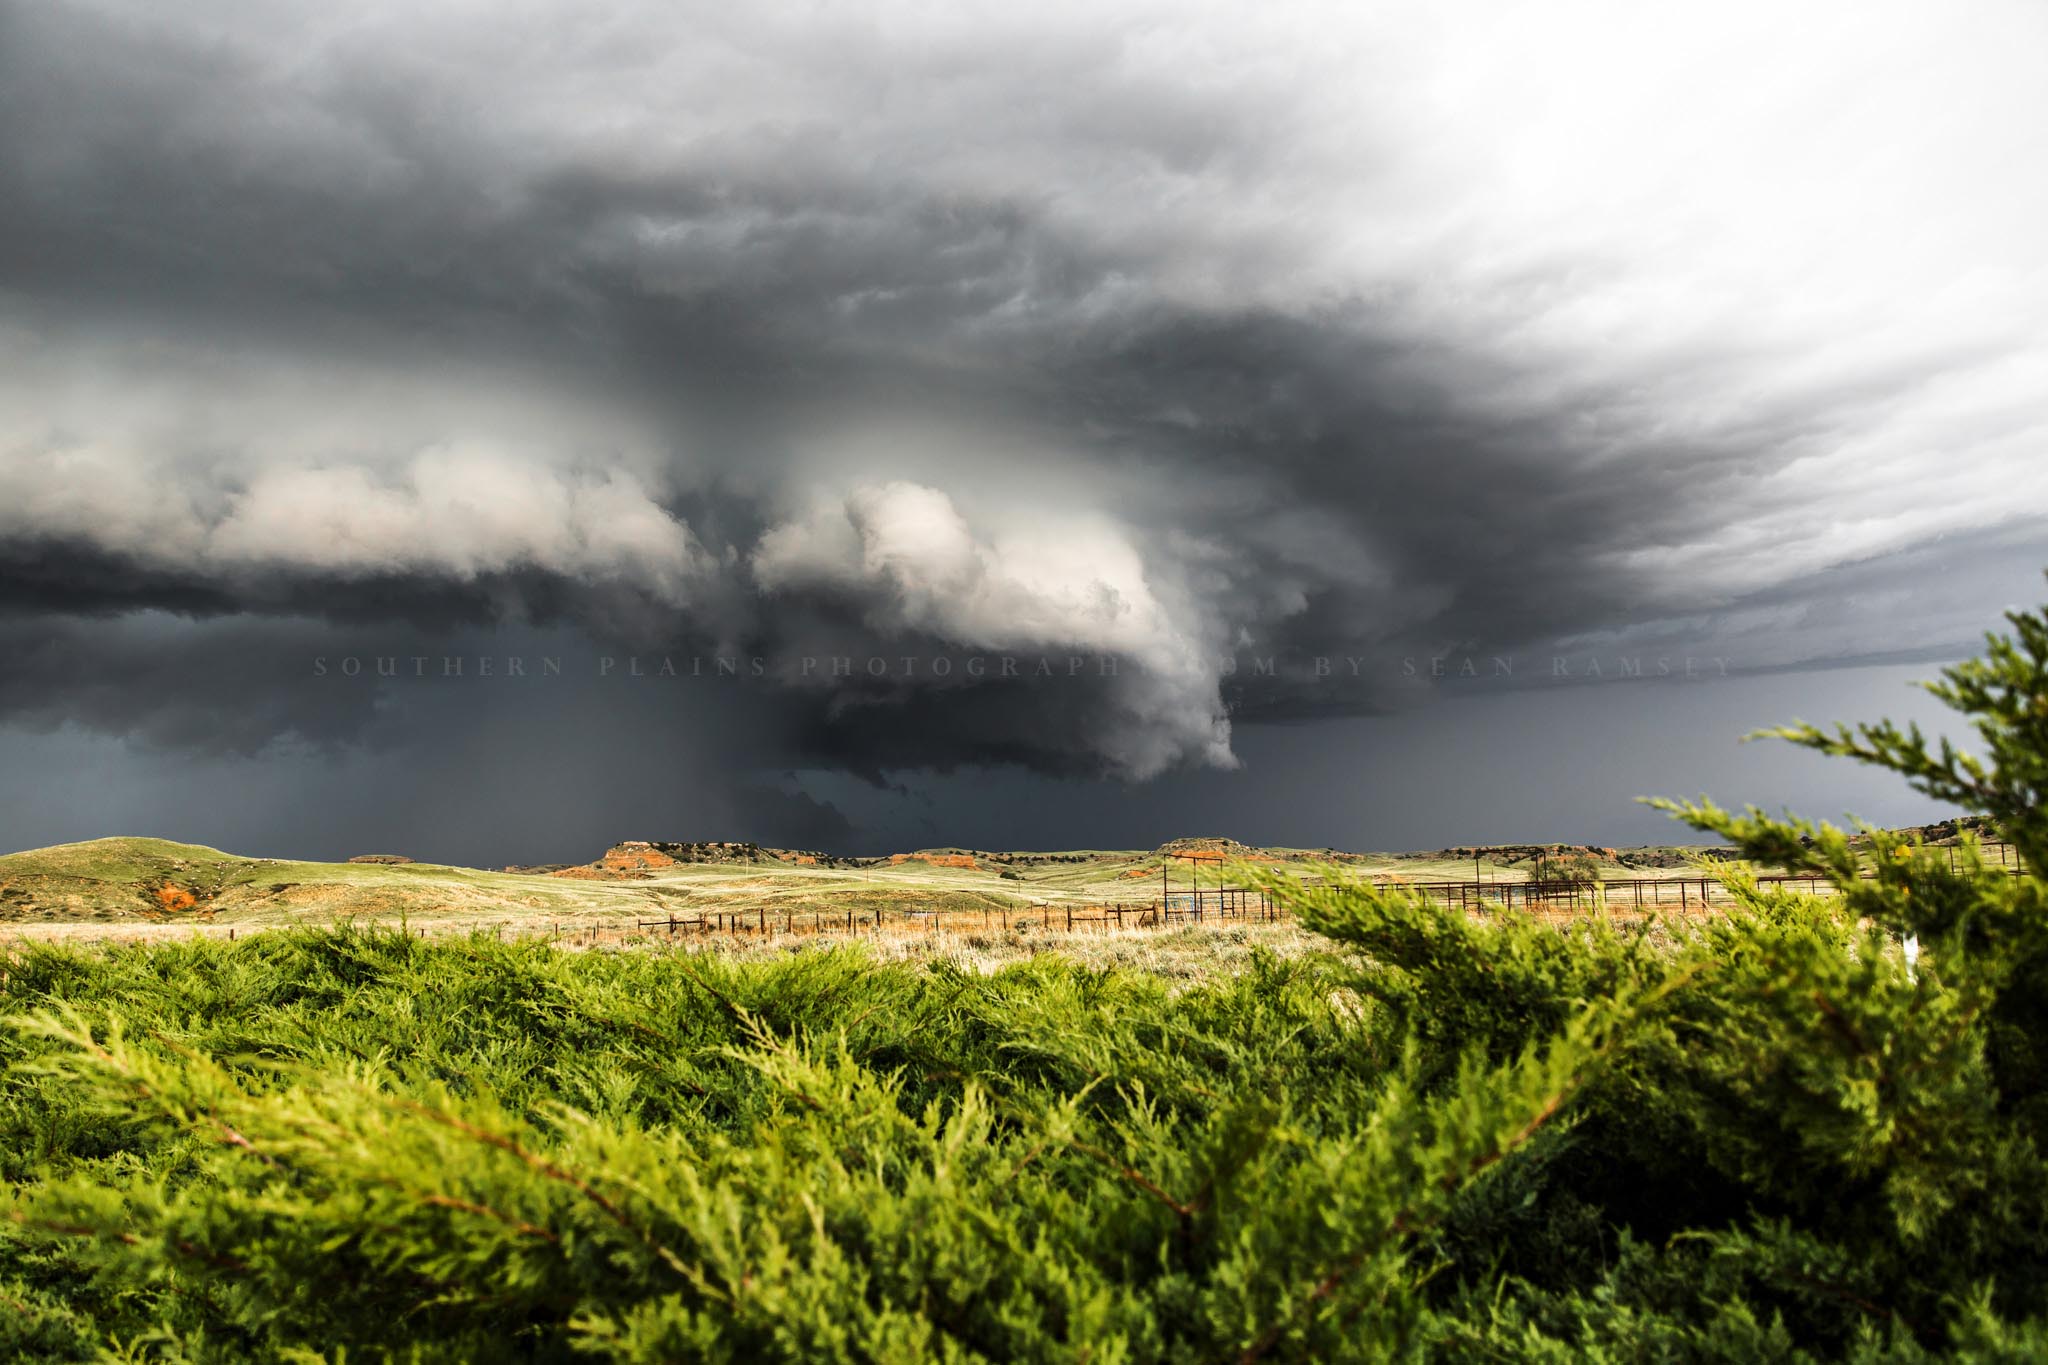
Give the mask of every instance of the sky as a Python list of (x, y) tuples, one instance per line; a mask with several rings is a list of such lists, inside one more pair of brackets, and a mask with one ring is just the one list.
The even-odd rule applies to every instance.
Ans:
[(731, 839), (819, 849), (1135, 847), (1197, 833), (1294, 846), (1381, 849), (1515, 841), (1666, 842), (1675, 831), (1635, 796), (1695, 793), (1898, 823), (1944, 813), (1870, 773), (1739, 736), (1769, 723), (1941, 716), (1910, 687), (2044, 595), (2048, 529), (2048, 133), (2048, 12), (2030, 3), (1175, 5), (226, 4), (0, 3), (0, 846), (150, 833), (276, 856), (391, 852), (478, 865), (585, 860), (616, 838)]

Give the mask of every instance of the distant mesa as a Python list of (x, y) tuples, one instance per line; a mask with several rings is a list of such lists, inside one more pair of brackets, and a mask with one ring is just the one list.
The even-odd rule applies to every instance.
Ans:
[(1195, 837), (1174, 839), (1160, 846), (1155, 852), (1161, 856), (1204, 861), (1218, 861), (1253, 854), (1254, 850), (1234, 839), (1219, 837)]
[(840, 857), (822, 852), (771, 848), (740, 841), (683, 842), (628, 840), (613, 845), (593, 863), (570, 866), (516, 869), (569, 879), (590, 880), (621, 880), (645, 878), (660, 870), (687, 864), (841, 867), (867, 866), (872, 860)]
[(597, 862), (596, 867), (599, 871), (629, 875), (674, 866), (678, 860), (662, 849), (643, 841), (628, 841), (614, 846), (606, 851)]
[(1277, 862), (1276, 858), (1265, 850), (1244, 844), (1232, 838), (1218, 836), (1182, 838), (1169, 841), (1155, 850), (1156, 855), (1164, 858), (1196, 863), (1252, 862)]
[(400, 865), (414, 863), (414, 859), (408, 856), (392, 854), (364, 854), (350, 857), (347, 861), (353, 864), (367, 864)]

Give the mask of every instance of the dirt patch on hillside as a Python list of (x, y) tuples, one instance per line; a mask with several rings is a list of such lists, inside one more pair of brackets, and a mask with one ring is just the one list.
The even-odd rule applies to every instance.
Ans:
[(172, 883), (166, 883), (155, 890), (154, 897), (158, 908), (166, 912), (176, 912), (190, 910), (198, 904), (198, 897), (190, 890)]
[(191, 880), (181, 881), (169, 876), (157, 876), (130, 884), (126, 889), (135, 899), (130, 903), (146, 920), (212, 918), (220, 887), (199, 884)]

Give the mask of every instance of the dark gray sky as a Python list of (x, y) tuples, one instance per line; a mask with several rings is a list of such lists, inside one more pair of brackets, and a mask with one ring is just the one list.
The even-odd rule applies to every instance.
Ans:
[[(904, 6), (0, 4), (0, 845), (145, 831), (282, 854), (394, 850), (476, 862), (582, 859), (613, 837), (736, 837), (824, 847), (1137, 845), (1200, 829), (1277, 843), (1385, 848), (1513, 839), (1657, 840), (1631, 795), (1704, 791), (1898, 819), (1923, 813), (1862, 776), (1730, 744), (1754, 724), (1905, 712), (1899, 671), (1922, 677), (2043, 590), (2048, 501), (2048, 99), (2033, 69), (2048, 23), (2036, 5), (1634, 6)], [(631, 664), (723, 658), (743, 660), (739, 678), (630, 678)], [(476, 677), (482, 658), (563, 661), (559, 677)], [(1623, 667), (1690, 658), (1704, 676), (1613, 681)], [(375, 660), (419, 657), (438, 675), (378, 678)]]

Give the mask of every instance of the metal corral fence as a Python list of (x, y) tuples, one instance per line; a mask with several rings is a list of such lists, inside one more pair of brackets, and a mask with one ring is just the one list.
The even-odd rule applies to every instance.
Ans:
[(852, 908), (842, 911), (771, 911), (767, 908), (716, 910), (635, 921), (639, 930), (699, 933), (812, 935), (878, 933), (887, 929), (994, 933), (1027, 927), (1053, 930), (1150, 928), (1179, 923), (1269, 921), (1281, 918), (1281, 911), (1261, 888), (1210, 887), (1148, 900), (1089, 903), (1033, 903), (1017, 906), (992, 904), (974, 909)]
[[(1683, 911), (1733, 903), (1734, 895), (1709, 873), (1701, 876), (1610, 879), (1596, 882), (1561, 878), (1521, 881), (1462, 880), (1458, 881), (1406, 881), (1385, 878), (1374, 883), (1381, 887), (1398, 886), (1476, 911), (1517, 908), (1545, 912), (1600, 908), (1622, 911), (1653, 912), (1670, 907)], [(1814, 895), (1832, 895), (1836, 889), (1829, 880), (1815, 874), (1757, 874), (1753, 880), (1762, 888), (1778, 887)], [(2017, 877), (2023, 872), (2018, 855), (2008, 843), (1987, 843), (1980, 845), (1986, 861)], [(1953, 846), (1948, 849), (1951, 871), (1959, 870)]]
[[(640, 932), (809, 936), (948, 931), (996, 933), (1025, 928), (1065, 932), (1163, 928), (1177, 924), (1273, 922), (1288, 916), (1263, 888), (1216, 886), (1169, 892), (1145, 900), (1002, 905), (950, 909), (859, 907), (844, 910), (774, 911), (766, 907), (712, 910), (635, 921)], [(1671, 877), (1644, 877), (1589, 882), (1569, 879), (1422, 881), (1382, 878), (1372, 884), (1384, 888), (1399, 887), (1480, 913), (1514, 908), (1549, 915), (1604, 909), (1622, 913), (1695, 912), (1733, 903), (1733, 895), (1712, 874)], [(1818, 875), (1757, 874), (1757, 884), (1826, 896), (1835, 888)], [(2014, 876), (2022, 870), (2009, 845), (1984, 844), (1983, 850)], [(575, 932), (595, 942), (604, 929), (586, 926)]]
[[(1531, 911), (1586, 910), (1601, 908), (1653, 912), (1663, 907), (1683, 910), (1732, 903), (1732, 895), (1712, 875), (1699, 877), (1618, 879), (1595, 882), (1560, 879), (1520, 881), (1381, 881), (1375, 885), (1402, 888), (1478, 912), (1518, 908)], [(1766, 875), (1755, 878), (1759, 885), (1781, 885), (1815, 895), (1833, 891), (1828, 881), (1816, 876)]]

